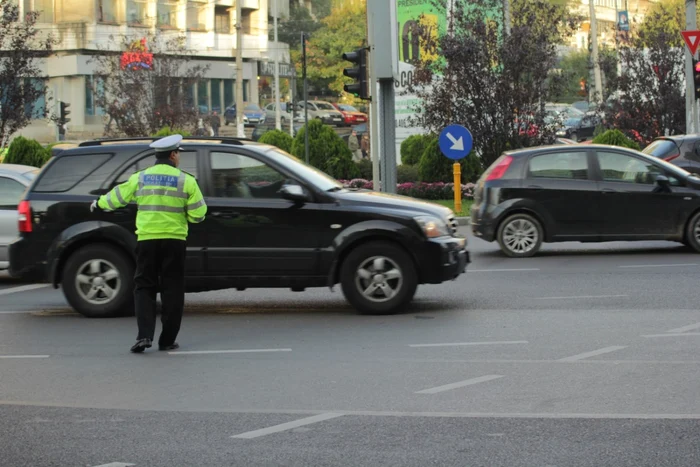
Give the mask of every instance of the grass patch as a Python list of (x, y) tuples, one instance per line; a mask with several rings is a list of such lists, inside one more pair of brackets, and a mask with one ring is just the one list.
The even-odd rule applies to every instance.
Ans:
[[(473, 200), (469, 199), (462, 199), (462, 210), (459, 212), (455, 211), (455, 215), (458, 217), (468, 217), (470, 214), (470, 210)], [(454, 199), (448, 200), (429, 200), (429, 201), (449, 208), (454, 211)]]

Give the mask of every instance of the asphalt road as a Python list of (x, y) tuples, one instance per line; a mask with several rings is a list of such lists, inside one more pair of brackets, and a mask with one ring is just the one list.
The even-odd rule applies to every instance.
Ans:
[(504, 258), (494, 245), (470, 238), (473, 261), (465, 275), (444, 285), (420, 287), (414, 306), (396, 316), (359, 316), (344, 303), (340, 290), (317, 289), (299, 293), (282, 290), (223, 291), (188, 295), (179, 351), (129, 354), (136, 332), (134, 318), (90, 320), (70, 312), (60, 291), (40, 284), (23, 284), (0, 275), (0, 466), (415, 466), (554, 467), (583, 466), (700, 466), (700, 367), (699, 256), (681, 245), (663, 242), (548, 245), (539, 257), (518, 260)]

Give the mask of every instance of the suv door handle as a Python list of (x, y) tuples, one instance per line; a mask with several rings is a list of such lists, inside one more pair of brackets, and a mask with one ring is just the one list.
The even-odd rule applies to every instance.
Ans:
[(211, 213), (212, 216), (218, 218), (236, 218), (240, 216), (240, 214), (236, 212), (227, 212), (215, 211)]

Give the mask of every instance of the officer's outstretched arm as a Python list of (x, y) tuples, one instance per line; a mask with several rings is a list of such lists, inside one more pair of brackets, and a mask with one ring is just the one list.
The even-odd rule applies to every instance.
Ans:
[(107, 194), (100, 197), (97, 205), (102, 209), (112, 211), (125, 206), (130, 203), (133, 199), (138, 186), (138, 173), (132, 175), (127, 181), (117, 186)]
[(190, 223), (199, 223), (204, 220), (207, 211), (207, 207), (200, 189), (196, 181), (193, 177), (188, 177), (186, 191), (189, 195), (186, 207), (187, 219)]

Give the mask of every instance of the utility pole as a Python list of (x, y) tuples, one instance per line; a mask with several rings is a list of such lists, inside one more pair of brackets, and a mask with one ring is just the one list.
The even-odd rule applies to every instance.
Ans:
[(505, 34), (510, 37), (511, 31), (511, 19), (510, 0), (503, 0), (504, 23), (505, 27)]
[(245, 137), (243, 118), (243, 106), (243, 58), (242, 54), (243, 50), (242, 31), (242, 22), (241, 24), (242, 11), (241, 0), (235, 0), (236, 4), (236, 74), (236, 117), (237, 135), (240, 139)]
[(308, 93), (307, 70), (306, 44), (307, 36), (303, 31), (301, 34), (302, 47), (303, 55), (302, 53), (303, 69), (303, 91), (304, 113), (304, 132), (305, 154), (305, 162), (309, 164), (309, 150), (308, 105)]
[(274, 78), (275, 82), (274, 84), (275, 100), (275, 124), (277, 130), (281, 130), (281, 115), (279, 89), (279, 62), (278, 51), (279, 53), (278, 44), (278, 4), (279, 0), (271, 0), (273, 4), (274, 38), (275, 46), (274, 57), (275, 55), (275, 74)]
[(597, 105), (601, 103), (603, 97), (602, 82), (600, 66), (598, 55), (597, 21), (596, 21), (594, 0), (589, 0), (590, 14), (590, 27), (592, 51), (591, 54), (591, 59), (593, 63), (595, 91), (594, 91), (593, 102)]
[[(686, 74), (686, 134), (694, 134), (700, 132), (700, 128), (698, 128), (698, 115), (697, 102), (695, 98), (694, 72), (693, 67), (693, 57), (686, 46), (685, 54), (686, 60), (685, 72)], [(693, 31), (697, 29), (696, 8), (696, 0), (685, 0), (686, 14), (686, 31)]]

